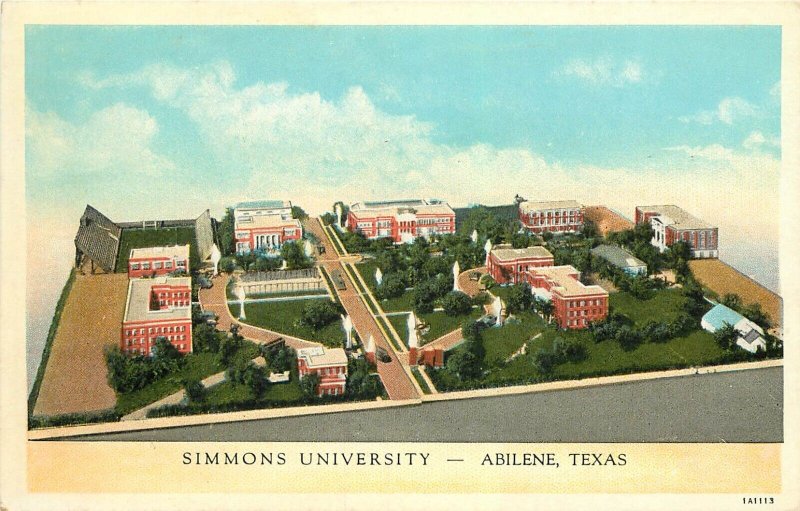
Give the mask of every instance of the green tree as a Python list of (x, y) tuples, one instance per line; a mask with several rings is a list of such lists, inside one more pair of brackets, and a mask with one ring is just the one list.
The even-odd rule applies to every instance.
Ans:
[(401, 296), (405, 292), (406, 286), (403, 276), (399, 273), (391, 273), (384, 277), (381, 284), (376, 289), (375, 294), (377, 298), (382, 300)]
[(446, 315), (451, 316), (457, 316), (469, 313), (472, 305), (471, 300), (468, 295), (460, 291), (452, 291), (442, 298), (442, 306)]
[(459, 347), (448, 358), (446, 364), (448, 371), (456, 375), (462, 381), (474, 379), (480, 376), (481, 372), (480, 367), (480, 363), (476, 356), (469, 350)]
[(631, 351), (637, 348), (642, 343), (642, 336), (640, 332), (627, 325), (623, 325), (616, 332), (615, 338), (624, 351)]
[(305, 376), (301, 378), (299, 383), (302, 392), (305, 397), (309, 398), (313, 398), (317, 397), (317, 388), (321, 379), (317, 373), (310, 373)]
[(555, 308), (554, 304), (549, 300), (543, 299), (536, 297), (534, 300), (535, 310), (549, 323), (552, 319)]
[(295, 219), (302, 221), (306, 220), (308, 218), (308, 214), (300, 207), (295, 205), (296, 206), (292, 206), (291, 211), (292, 218)]
[(313, 265), (313, 262), (306, 256), (301, 244), (293, 241), (284, 243), (281, 247), (281, 257), (286, 261), (287, 267), (289, 270), (307, 268)]
[(545, 375), (552, 373), (552, 372), (558, 363), (557, 356), (551, 351), (540, 348), (533, 356), (533, 363), (538, 372)]
[(714, 336), (715, 340), (720, 347), (726, 350), (732, 350), (736, 345), (736, 341), (739, 335), (737, 330), (731, 325), (726, 322), (723, 326), (714, 332)]
[(225, 214), (221, 222), (218, 223), (217, 228), (217, 232), (220, 244), (220, 250), (223, 256), (228, 256), (235, 253), (235, 240), (234, 229), (235, 227), (234, 212), (233, 208), (226, 208)]
[(315, 330), (319, 330), (336, 320), (343, 311), (340, 305), (329, 300), (310, 300), (302, 307), (300, 320), (302, 324), (309, 326)]
[(741, 297), (737, 294), (733, 293), (726, 293), (719, 302), (725, 306), (738, 311), (742, 306), (742, 301)]
[(526, 282), (523, 283), (512, 285), (509, 290), (506, 300), (506, 307), (509, 313), (516, 313), (525, 311), (530, 309), (533, 304), (533, 297), (530, 285)]
[(196, 379), (185, 379), (183, 382), (183, 387), (187, 398), (190, 403), (200, 403), (205, 401), (207, 392), (206, 389), (200, 381)]
[(258, 398), (262, 397), (269, 384), (264, 368), (258, 366), (251, 362), (245, 368), (243, 376), (243, 382), (251, 391), (254, 397)]
[(740, 313), (747, 318), (765, 329), (769, 329), (772, 327), (772, 323), (768, 314), (763, 311), (760, 304), (756, 302), (741, 308)]

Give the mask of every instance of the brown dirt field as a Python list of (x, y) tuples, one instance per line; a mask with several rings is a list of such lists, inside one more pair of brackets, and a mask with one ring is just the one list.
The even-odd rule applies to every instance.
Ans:
[(596, 226), (601, 235), (605, 236), (609, 232), (615, 232), (630, 229), (634, 227), (634, 223), (623, 217), (604, 206), (587, 206), (585, 209), (585, 218), (593, 222)]
[(705, 286), (722, 296), (727, 293), (734, 293), (740, 296), (744, 304), (759, 303), (763, 311), (767, 313), (774, 324), (782, 326), (782, 298), (778, 295), (722, 261), (715, 259), (703, 259), (701, 260), (690, 260), (689, 265), (696, 279)]
[(115, 392), (107, 383), (107, 372), (103, 352), (105, 345), (118, 345), (121, 325), (126, 302), (128, 281), (127, 274), (78, 275), (67, 299), (55, 337), (37, 401), (34, 408), (34, 415), (52, 415), (103, 410), (113, 408), (116, 402)]

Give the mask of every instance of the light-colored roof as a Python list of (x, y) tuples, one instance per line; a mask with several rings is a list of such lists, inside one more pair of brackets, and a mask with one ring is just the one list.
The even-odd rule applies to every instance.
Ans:
[(564, 266), (540, 267), (529, 271), (545, 276), (556, 284), (554, 289), (558, 289), (561, 295), (569, 297), (576, 296), (574, 297), (599, 294), (605, 295), (609, 295), (602, 287), (594, 285), (587, 286), (571, 276), (580, 272), (571, 265), (562, 265)]
[(527, 258), (553, 258), (553, 256), (546, 248), (539, 246), (533, 246), (525, 248), (512, 248), (508, 245), (498, 245), (493, 248), (491, 252), (493, 254), (501, 261), (510, 261)]
[(695, 217), (678, 206), (672, 205), (658, 205), (654, 206), (638, 206), (639, 210), (645, 213), (655, 213), (659, 216), (668, 218), (665, 219), (668, 225), (674, 225), (678, 228), (683, 229), (706, 229), (715, 227), (706, 222)]
[(306, 365), (310, 368), (347, 365), (348, 359), (344, 348), (326, 348), (322, 346), (314, 346), (297, 350), (297, 357), (302, 358), (306, 361)]
[(555, 201), (527, 201), (521, 202), (519, 207), (523, 212), (552, 210), (561, 209), (565, 209), (582, 208), (582, 205), (578, 202), (574, 200), (559, 200)]
[(246, 201), (238, 203), (234, 206), (234, 209), (278, 209), (291, 208), (292, 206), (291, 201), (273, 200), (260, 200), (256, 201)]
[(614, 265), (621, 268), (630, 268), (647, 266), (644, 262), (634, 256), (629, 252), (615, 245), (599, 245), (591, 250), (592, 254), (602, 258)]
[(130, 255), (130, 259), (147, 258), (156, 258), (160, 257), (173, 258), (188, 260), (190, 252), (190, 247), (187, 243), (186, 245), (178, 245), (163, 247), (149, 247), (132, 249)]
[(272, 228), (289, 227), (302, 228), (299, 220), (291, 218), (284, 218), (280, 215), (255, 215), (253, 216), (236, 218), (236, 229)]
[(451, 207), (445, 202), (436, 200), (420, 199), (414, 199), (412, 200), (382, 201), (381, 202), (373, 201), (359, 202), (350, 205), (350, 210), (356, 217), (387, 216), (392, 216), (401, 214), (411, 210), (418, 215), (434, 214), (439, 215), (453, 215), (455, 214)]
[(744, 318), (742, 315), (722, 304), (717, 304), (702, 317), (703, 321), (709, 324), (716, 330), (723, 328), (725, 324), (728, 324), (734, 326)]
[(164, 276), (150, 279), (131, 279), (129, 283), (128, 298), (125, 312), (124, 321), (149, 321), (187, 319), (191, 319), (191, 306), (175, 307), (154, 311), (150, 310), (151, 289), (155, 285), (164, 285), (191, 288), (191, 277), (168, 277)]

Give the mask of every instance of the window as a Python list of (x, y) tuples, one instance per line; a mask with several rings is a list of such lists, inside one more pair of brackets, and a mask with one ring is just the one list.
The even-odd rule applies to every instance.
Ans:
[(162, 262), (158, 261), (154, 262), (154, 269), (162, 269)]
[(142, 265), (142, 269), (145, 270), (149, 270), (150, 268), (150, 262), (143, 262)]
[(172, 261), (166, 261), (164, 264), (165, 269), (171, 269), (172, 267)]
[(138, 263), (131, 263), (130, 268), (131, 266), (131, 270), (139, 270), (140, 266), (140, 264)]
[(186, 261), (184, 260), (180, 260), (176, 263), (178, 268), (185, 268), (186, 264)]

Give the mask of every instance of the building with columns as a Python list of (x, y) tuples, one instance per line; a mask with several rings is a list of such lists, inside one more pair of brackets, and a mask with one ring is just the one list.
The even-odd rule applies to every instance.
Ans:
[(291, 201), (253, 201), (238, 203), (234, 208), (236, 253), (243, 254), (253, 251), (271, 251), (278, 250), (287, 241), (293, 241), (301, 239), (303, 234), (302, 226), (299, 220), (292, 218), (291, 210), (292, 206)]
[(190, 245), (180, 245), (164, 247), (153, 247), (132, 249), (130, 253), (128, 264), (128, 274), (129, 278), (163, 275), (178, 271), (189, 272)]
[(164, 337), (180, 352), (184, 354), (192, 352), (191, 289), (191, 277), (170, 277), (162, 276), (150, 279), (130, 279), (126, 306), (121, 330), (120, 347), (123, 352), (130, 355), (151, 355), (158, 337)]
[(661, 205), (659, 206), (637, 206), (635, 210), (635, 220), (637, 224), (649, 222), (654, 232), (650, 243), (659, 249), (662, 253), (673, 244), (682, 240), (689, 244), (693, 258), (718, 258), (718, 228), (711, 225), (695, 217), (679, 207), (672, 205)]
[(385, 237), (391, 238), (395, 243), (410, 243), (420, 236), (426, 238), (439, 234), (455, 234), (455, 213), (446, 202), (430, 199), (405, 200), (372, 202), (360, 202), (350, 205), (348, 213), (347, 224), (348, 229), (353, 232), (359, 232), (369, 239), (373, 239)]
[(487, 258), (487, 271), (498, 284), (512, 283), (514, 284), (525, 281), (524, 273), (533, 268), (545, 266), (553, 266), (554, 262), (553, 255), (543, 247), (537, 246), (515, 249), (509, 245), (505, 244), (492, 247)]
[(566, 329), (577, 329), (586, 328), (591, 322), (603, 320), (608, 315), (608, 292), (601, 287), (596, 285), (586, 286), (579, 280), (580, 274), (575, 268), (569, 265), (534, 268), (525, 273), (526, 280), (530, 285), (535, 296), (552, 302), (554, 306), (554, 317), (559, 327)]
[(547, 232), (558, 233), (577, 232), (582, 229), (584, 222), (584, 207), (575, 200), (562, 200), (560, 201), (523, 201), (519, 203), (519, 220), (527, 231), (537, 234)]
[(346, 390), (346, 383), (348, 371), (348, 356), (343, 348), (325, 348), (323, 345), (297, 349), (298, 373), (300, 378), (313, 373), (318, 374), (320, 379), (317, 391), (317, 396), (330, 395), (343, 395)]

